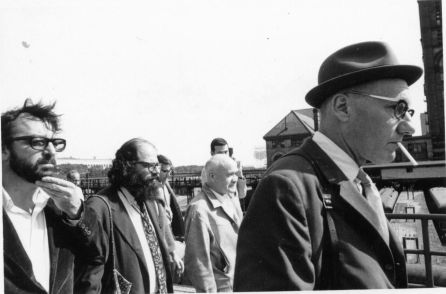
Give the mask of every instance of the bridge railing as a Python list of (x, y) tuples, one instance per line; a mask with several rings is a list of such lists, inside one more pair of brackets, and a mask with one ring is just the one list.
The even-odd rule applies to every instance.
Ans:
[[(446, 221), (446, 214), (397, 214), (387, 213), (386, 215), (388, 219), (408, 219), (419, 220), (421, 221), (423, 245), (421, 249), (404, 249), (405, 254), (420, 254), (424, 255), (424, 286), (429, 287), (442, 286), (446, 286), (446, 272), (440, 268), (433, 268), (432, 261), (432, 256), (446, 256), (446, 251), (439, 251), (431, 250), (428, 223), (430, 221)], [(419, 269), (420, 268), (407, 263), (409, 283), (413, 287), (417, 287), (420, 282), (423, 282), (423, 271)], [(438, 281), (436, 286), (434, 280)]]

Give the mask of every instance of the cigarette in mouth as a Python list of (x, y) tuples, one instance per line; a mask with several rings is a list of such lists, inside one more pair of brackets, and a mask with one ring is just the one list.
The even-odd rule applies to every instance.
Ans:
[(412, 164), (413, 166), (417, 166), (419, 164), (416, 161), (411, 155), (408, 151), (404, 146), (404, 145), (401, 144), (401, 142), (397, 142), (397, 144), (401, 151), (402, 151)]

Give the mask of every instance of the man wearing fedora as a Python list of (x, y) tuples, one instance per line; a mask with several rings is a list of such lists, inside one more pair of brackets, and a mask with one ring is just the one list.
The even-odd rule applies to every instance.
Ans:
[(340, 49), (325, 60), (319, 70), (319, 84), (306, 94), (306, 102), (321, 111), (320, 130), (298, 148), (276, 161), (266, 172), (254, 195), (239, 232), (234, 287), (234, 291), (320, 290), (329, 289), (360, 289), (401, 288), (408, 287), (404, 255), (400, 242), (390, 227), (382, 209), (382, 204), (375, 186), (361, 168), (367, 161), (377, 164), (393, 162), (398, 142), (415, 131), (410, 120), (413, 113), (408, 89), (422, 74), (421, 67), (399, 64), (393, 52), (386, 43), (378, 42), (363, 42)]

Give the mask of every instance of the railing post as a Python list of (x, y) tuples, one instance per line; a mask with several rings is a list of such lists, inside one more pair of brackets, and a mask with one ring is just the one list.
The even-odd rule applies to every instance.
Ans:
[(426, 280), (426, 286), (429, 287), (433, 288), (434, 286), (434, 281), (432, 271), (432, 264), (430, 250), (429, 234), (428, 227), (428, 219), (422, 219), (422, 226), (423, 244), (423, 248), (425, 260)]

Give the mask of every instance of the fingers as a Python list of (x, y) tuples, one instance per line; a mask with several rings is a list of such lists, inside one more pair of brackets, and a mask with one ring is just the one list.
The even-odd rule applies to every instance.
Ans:
[(51, 183), (60, 186), (64, 187), (68, 187), (72, 188), (76, 186), (73, 183), (59, 178), (46, 176), (47, 177), (43, 177), (40, 182)]

